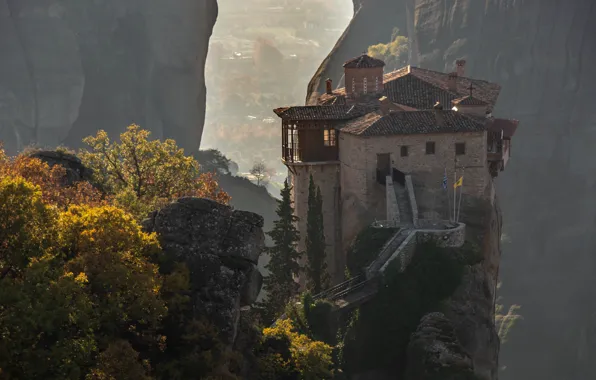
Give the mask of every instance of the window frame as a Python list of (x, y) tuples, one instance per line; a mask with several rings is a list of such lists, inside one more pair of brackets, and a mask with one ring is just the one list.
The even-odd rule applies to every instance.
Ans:
[(330, 127), (325, 127), (323, 131), (323, 142), (325, 147), (335, 147), (337, 143), (337, 132), (334, 128)]
[(427, 141), (425, 147), (425, 154), (428, 155), (434, 155), (436, 152), (436, 145), (434, 141)]
[(400, 147), (400, 157), (408, 157), (409, 155), (409, 150), (407, 145), (403, 145), (401, 146)]
[(455, 143), (455, 155), (458, 156), (465, 155), (466, 153), (466, 146), (465, 142), (459, 142)]

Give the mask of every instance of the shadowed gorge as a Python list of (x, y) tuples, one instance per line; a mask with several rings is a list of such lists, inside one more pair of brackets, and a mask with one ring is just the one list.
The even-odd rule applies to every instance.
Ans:
[(508, 172), (496, 181), (503, 212), (504, 227), (503, 252), (499, 274), (503, 284), (500, 294), (510, 302), (522, 305), (524, 320), (501, 349), (501, 363), (507, 367), (500, 378), (587, 379), (596, 371), (591, 360), (596, 352), (594, 344), (593, 297), (594, 279), (593, 234), (596, 212), (594, 173), (595, 162), (589, 158), (595, 138), (596, 112), (592, 104), (596, 96), (596, 70), (596, 25), (591, 21), (596, 15), (596, 4), (589, 0), (536, 2), (520, 2), (504, 0), (447, 2), (436, 0), (364, 1), (344, 34), (314, 76), (309, 86), (309, 96), (313, 91), (324, 92), (324, 79), (329, 77), (336, 81), (341, 79), (341, 63), (365, 50), (368, 46), (389, 40), (393, 26), (398, 28), (410, 39), (410, 64), (440, 71), (452, 70), (455, 59), (467, 59), (466, 75), (500, 83), (502, 90), (496, 112), (519, 120), (524, 127), (519, 130), (512, 158), (515, 163)]

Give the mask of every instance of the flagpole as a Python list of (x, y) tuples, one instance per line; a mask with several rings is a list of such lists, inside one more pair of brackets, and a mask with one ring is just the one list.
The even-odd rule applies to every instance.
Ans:
[[(454, 187), (453, 192), (454, 197), (453, 212), (453, 220), (455, 223), (456, 213), (456, 199), (457, 187)], [(454, 186), (455, 186), (457, 181), (456, 174), (456, 156), (454, 156)]]
[(465, 166), (462, 171), (462, 176), (461, 178), (462, 180), (460, 188), (460, 194), (458, 207), (457, 212), (457, 216), (456, 223), (459, 222), (460, 213), (461, 209), (461, 204), (463, 193), (463, 180), (465, 172)]
[(452, 221), (451, 214), (451, 205), (449, 192), (448, 187), (447, 175), (446, 171), (446, 167), (445, 165), (444, 178), (444, 189), (446, 192), (448, 203), (448, 215), (450, 223)]

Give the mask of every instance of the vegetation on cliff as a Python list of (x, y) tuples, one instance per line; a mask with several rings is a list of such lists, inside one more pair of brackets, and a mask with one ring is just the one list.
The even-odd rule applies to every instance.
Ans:
[(409, 49), (408, 48), (408, 38), (399, 34), (399, 29), (394, 28), (390, 42), (386, 43), (380, 43), (375, 45), (369, 46), (367, 54), (372, 57), (383, 60), (388, 67), (392, 70), (405, 66), (407, 63)]
[(397, 230), (396, 228), (376, 228), (372, 226), (367, 226), (359, 233), (353, 243), (349, 248), (347, 252), (346, 265), (346, 270), (349, 277), (353, 277), (359, 275), (363, 270), (367, 266), (379, 255), (379, 253), (387, 241), (394, 235)]
[(120, 134), (120, 142), (111, 141), (105, 131), (100, 131), (93, 137), (88, 137), (83, 140), (90, 148), (89, 152), (84, 150), (80, 154), (83, 163), (93, 170), (94, 181), (97, 186), (113, 196), (116, 204), (140, 219), (146, 217), (148, 213), (161, 207), (172, 199), (187, 196), (208, 197), (226, 205), (229, 201), (229, 196), (220, 189), (214, 178), (214, 173), (201, 173), (198, 162), (191, 156), (186, 156), (183, 150), (177, 147), (175, 141), (169, 139), (163, 140), (149, 140), (150, 131), (142, 130), (138, 125), (130, 125), (125, 133)]
[[(392, 374), (400, 374), (400, 379), (406, 366), (406, 354), (411, 335), (416, 329), (422, 316), (435, 311), (442, 311), (443, 301), (447, 300), (459, 285), (464, 271), (464, 267), (478, 260), (475, 250), (469, 246), (458, 249), (442, 248), (432, 241), (417, 246), (411, 262), (405, 272), (399, 273), (397, 260), (388, 267), (383, 283), (374, 299), (363, 305), (353, 314), (344, 327), (345, 331), (342, 340), (338, 345), (340, 349), (340, 364), (344, 372), (348, 375), (374, 370), (384, 370)], [(367, 257), (368, 248), (366, 242), (375, 242), (380, 247), (386, 240), (384, 236), (380, 239), (365, 229), (350, 250), (351, 254), (348, 258), (348, 266), (354, 270), (362, 265), (362, 257)]]
[(319, 187), (315, 185), (312, 175), (311, 174), (309, 183), (308, 204), (306, 234), (306, 256), (308, 261), (306, 269), (306, 273), (308, 280), (307, 286), (312, 292), (316, 294), (320, 292), (329, 285), (330, 278), (327, 270), (325, 237), (323, 217), (323, 208), (321, 192)]
[[(191, 274), (185, 263), (166, 260), (156, 234), (144, 232), (138, 222), (153, 207), (157, 208), (181, 195), (208, 197), (224, 203), (230, 198), (219, 188), (214, 176), (199, 172), (197, 163), (178, 149), (173, 141), (157, 142), (148, 140), (148, 133), (133, 125), (122, 135), (119, 143), (111, 142), (103, 131), (85, 140), (91, 145), (91, 151), (82, 154), (83, 160), (93, 168), (97, 188), (84, 181), (71, 183), (66, 180), (64, 167), (50, 165), (26, 154), (9, 159), (0, 148), (0, 379), (106, 380), (119, 378), (142, 379), (208, 379), (217, 372), (218, 379), (236, 379), (240, 369), (238, 353), (228, 351), (212, 322), (201, 317), (192, 307)], [(285, 333), (294, 352), (289, 363), (297, 369), (296, 379), (316, 378), (326, 367), (327, 347), (286, 328)], [(257, 351), (257, 361), (269, 352)]]
[(298, 285), (293, 278), (299, 274), (301, 268), (298, 262), (300, 255), (296, 248), (299, 240), (299, 234), (296, 227), (297, 218), (294, 214), (291, 198), (291, 190), (286, 179), (281, 193), (281, 199), (278, 203), (277, 214), (279, 219), (274, 224), (274, 228), (267, 234), (273, 239), (273, 245), (265, 250), (270, 256), (270, 260), (266, 267), (269, 271), (269, 275), (265, 278), (264, 283), (267, 294), (266, 300), (259, 307), (263, 323), (271, 323), (282, 314), (285, 307), (290, 300), (298, 291)]

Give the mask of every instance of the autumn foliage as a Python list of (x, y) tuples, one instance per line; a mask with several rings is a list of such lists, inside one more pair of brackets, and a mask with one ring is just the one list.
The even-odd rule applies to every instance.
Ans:
[(203, 197), (212, 199), (228, 205), (230, 198), (219, 186), (213, 173), (201, 173), (198, 162), (191, 156), (186, 156), (183, 150), (177, 147), (175, 141), (170, 139), (163, 141), (149, 139), (150, 133), (136, 125), (131, 125), (120, 136), (120, 142), (111, 141), (105, 131), (100, 131), (94, 136), (87, 137), (83, 140), (91, 149), (80, 153), (81, 160), (94, 171), (94, 182), (107, 192), (114, 195), (116, 204), (140, 218), (174, 199), (185, 196)]
[[(208, 197), (223, 203), (229, 202), (229, 196), (219, 188), (214, 173), (200, 173), (198, 163), (179, 149), (173, 141), (149, 141), (149, 133), (131, 125), (120, 137), (120, 142), (111, 142), (103, 131), (85, 140), (91, 149), (80, 154), (83, 161), (94, 173), (93, 184), (84, 181), (67, 183), (65, 169), (58, 165), (51, 167), (43, 161), (24, 154), (13, 158), (7, 157), (0, 147), (0, 380), (24, 379), (37, 380), (99, 380), (224, 379), (218, 373), (234, 355), (219, 341), (219, 332), (210, 322), (198, 317), (191, 301), (190, 272), (182, 262), (165, 262), (157, 236), (143, 231), (139, 222), (147, 213), (180, 196)], [(315, 379), (308, 373), (322, 369), (316, 356), (320, 354), (326, 364), (328, 351), (286, 329), (284, 333), (294, 340), (292, 365), (296, 370), (296, 379)], [(275, 373), (284, 369), (268, 366)], [(238, 379), (233, 373), (225, 379)], [(319, 369), (310, 369), (312, 361)]]

